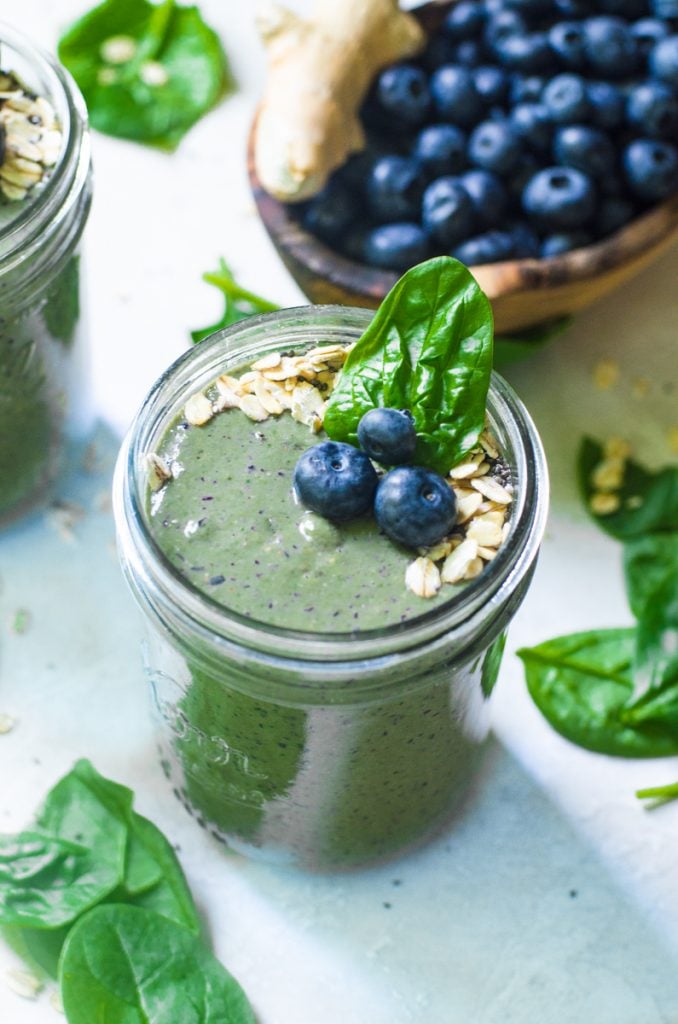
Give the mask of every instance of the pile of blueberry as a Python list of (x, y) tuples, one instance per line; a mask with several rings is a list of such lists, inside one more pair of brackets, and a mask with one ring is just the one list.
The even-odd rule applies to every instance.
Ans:
[[(373, 511), (379, 527), (392, 539), (408, 547), (431, 546), (452, 530), (457, 514), (455, 493), (440, 475), (424, 467), (408, 465), (414, 455), (417, 440), (414, 423), (410, 412), (387, 408), (376, 408), (362, 417), (357, 430), (360, 448), (341, 442), (325, 441), (305, 451), (298, 460), (294, 473), (294, 487), (305, 507), (335, 521), (347, 521)], [(371, 460), (393, 468), (380, 478)]]
[(434, 255), (448, 253), (471, 265), (516, 258), (554, 256), (606, 237), (678, 188), (678, 0), (459, 0), (419, 61), (390, 66), (378, 76), (362, 112), (369, 145), (337, 171), (321, 194), (299, 210), (306, 229), (354, 260), (399, 271)]

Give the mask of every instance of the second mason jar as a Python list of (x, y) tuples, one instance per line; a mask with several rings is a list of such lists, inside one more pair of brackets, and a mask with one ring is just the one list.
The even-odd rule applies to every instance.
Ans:
[[(404, 620), (378, 626), (358, 604), (352, 628), (318, 630), (313, 609), (291, 629), (274, 622), (265, 600), (259, 608), (236, 609), (196, 588), (190, 572), (204, 569), (167, 558), (154, 533), (154, 515), (163, 520), (163, 506), (148, 484), (158, 465), (147, 457), (161, 448), (173, 423), (183, 430), (181, 414), (190, 395), (209, 386), (220, 375), (242, 371), (270, 351), (301, 353), (315, 346), (348, 344), (357, 340), (371, 320), (370, 312), (339, 307), (306, 307), (250, 319), (220, 332), (181, 357), (156, 384), (135, 421), (119, 457), (113, 492), (122, 567), (147, 622), (146, 670), (158, 723), (162, 764), (178, 798), (201, 826), (239, 852), (312, 870), (337, 870), (392, 856), (439, 830), (449, 819), (474, 774), (488, 729), (488, 701), (497, 676), (507, 628), (531, 579), (545, 520), (548, 488), (542, 449), (531, 421), (508, 385), (494, 375), (488, 402), (488, 419), (509, 467), (514, 493), (508, 538), (482, 573), (431, 608), (424, 600)], [(217, 466), (201, 462), (199, 481), (203, 503), (210, 503), (213, 478), (230, 470), (227, 438)], [(252, 444), (275, 449), (275, 429), (266, 435), (251, 423)], [(355, 576), (367, 579), (381, 568), (369, 562), (369, 551)], [(214, 527), (208, 511), (203, 520), (186, 524), (187, 531)], [(235, 514), (242, 485), (236, 477), (229, 492)]]

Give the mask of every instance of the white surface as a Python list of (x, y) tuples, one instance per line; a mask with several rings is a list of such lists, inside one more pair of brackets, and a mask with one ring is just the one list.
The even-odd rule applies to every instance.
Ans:
[[(675, 251), (620, 292), (597, 305), (541, 355), (507, 373), (531, 410), (544, 437), (553, 476), (553, 512), (534, 584), (512, 628), (494, 705), (495, 737), (483, 777), (457, 826), (423, 851), (386, 867), (338, 878), (305, 878), (229, 856), (202, 834), (174, 801), (157, 767), (138, 658), (139, 625), (114, 561), (110, 515), (93, 510), (77, 527), (78, 542), (71, 546), (40, 522), (0, 537), (0, 711), (17, 716), (16, 729), (0, 739), (0, 829), (9, 831), (24, 825), (47, 788), (80, 756), (90, 756), (101, 771), (136, 788), (139, 808), (178, 842), (192, 888), (209, 922), (216, 952), (244, 985), (263, 1024), (535, 1024), (663, 1024), (678, 1021), (678, 860), (675, 855), (678, 803), (648, 814), (633, 798), (636, 787), (678, 780), (678, 759), (628, 762), (590, 754), (568, 744), (549, 729), (526, 696), (516, 649), (571, 630), (630, 623), (622, 585), (620, 548), (587, 521), (576, 497), (572, 459), (581, 435), (623, 434), (636, 443), (639, 454), (660, 464), (671, 459), (665, 431), (677, 423), (675, 338), (678, 255)], [(88, 231), (89, 307), (95, 398), (102, 418), (120, 433), (156, 375), (187, 345), (187, 332), (220, 316), (220, 297), (199, 279), (223, 254), (246, 284), (285, 305), (303, 301), (256, 219), (245, 176), (245, 137), (260, 81), (261, 61), (251, 22), (250, 4), (212, 0), (201, 5), (230, 53), (241, 90), (199, 124), (172, 157), (95, 134), (96, 198)], [(83, 9), (78, 0), (6, 0), (2, 16), (50, 48), (60, 28)], [(3, 985), (5, 969), (17, 961), (0, 943), (0, 1022), (38, 1024), (59, 1021), (45, 994), (35, 1003), (22, 1000)], [(592, 368), (603, 357), (620, 363), (620, 384), (605, 393), (593, 387)], [(91, 511), (109, 484), (105, 466), (99, 475), (79, 482), (77, 497)], [(24, 636), (13, 636), (8, 624), (19, 607), (31, 609), (31, 627)], [(652, 382), (646, 399), (633, 398), (633, 381), (640, 376)]]

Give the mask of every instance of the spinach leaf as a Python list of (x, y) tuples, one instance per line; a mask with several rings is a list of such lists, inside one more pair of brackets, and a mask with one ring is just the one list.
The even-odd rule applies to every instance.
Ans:
[(196, 343), (218, 330), (255, 314), (274, 311), (280, 308), (277, 305), (240, 286), (235, 280), (232, 272), (222, 257), (219, 262), (218, 271), (205, 273), (202, 279), (221, 290), (224, 296), (225, 308), (222, 318), (211, 326), (191, 331), (191, 339)]
[(663, 786), (649, 787), (642, 789), (636, 791), (636, 797), (640, 799), (647, 799), (652, 800), (658, 803), (664, 803), (674, 799), (678, 799), (678, 783), (672, 783)]
[(536, 705), (554, 728), (569, 740), (585, 748), (602, 753), (630, 757), (659, 757), (678, 753), (678, 730), (669, 722), (658, 720), (627, 720), (627, 705), (634, 693), (632, 670), (636, 648), (636, 638), (634, 629), (610, 629), (572, 634), (547, 641), (536, 647), (517, 651), (525, 666), (528, 689)]
[(634, 713), (634, 720), (647, 720), (658, 717), (667, 722), (671, 719), (678, 730), (678, 576), (670, 575), (654, 590), (644, 609), (636, 630), (636, 650), (633, 675), (635, 680), (633, 699), (629, 710)]
[(40, 832), (27, 831), (15, 836), (0, 836), (0, 924), (47, 929), (57, 928), (72, 921), (106, 896), (116, 886), (116, 876), (110, 872), (110, 865), (100, 863), (85, 846), (60, 837), (46, 835)]
[(43, 311), (43, 316), (48, 330), (51, 336), (61, 341), (67, 346), (72, 343), (80, 314), (79, 267), (79, 255), (73, 255), (56, 279), (48, 293)]
[(624, 566), (627, 594), (631, 608), (636, 618), (641, 619), (655, 593), (669, 579), (675, 580), (678, 587), (678, 529), (674, 532), (667, 532), (659, 534), (650, 534), (633, 539), (624, 545)]
[(42, 928), (22, 927), (3, 928), (3, 935), (18, 955), (32, 966), (36, 966), (52, 978), (57, 980), (58, 974), (58, 964), (61, 950), (72, 925), (68, 924), (62, 927), (49, 929)]
[(242, 1024), (255, 1024), (255, 1017), (239, 984), (191, 932), (159, 915), (131, 906), (108, 905), (91, 910), (73, 928), (64, 947), (60, 967), (62, 1001), (69, 1024), (91, 1024), (95, 1020), (109, 1024)]
[(180, 6), (173, 0), (155, 4), (142, 0), (105, 0), (72, 25), (60, 40), (58, 50), (60, 59), (76, 80), (87, 102), (92, 126), (107, 134), (150, 144), (168, 150), (174, 150), (184, 135), (233, 85), (225, 55), (217, 35), (203, 20), (197, 6)]
[(494, 335), (494, 368), (500, 368), (521, 361), (532, 356), (543, 349), (551, 340), (565, 331), (572, 321), (572, 317), (563, 317), (540, 326), (523, 330), (515, 334)]
[(603, 448), (599, 443), (586, 437), (581, 444), (578, 460), (578, 473), (581, 492), (588, 511), (603, 530), (617, 539), (625, 541), (646, 534), (678, 530), (678, 466), (669, 466), (657, 472), (651, 472), (632, 460), (627, 462), (622, 486), (618, 493), (621, 500), (621, 508), (617, 512), (607, 515), (596, 515), (591, 512), (590, 505), (593, 489), (591, 480), (593, 471), (603, 459)]
[(381, 406), (411, 410), (417, 430), (417, 447), (414, 461), (444, 473), (474, 445), (484, 425), (486, 399), (491, 375), (493, 322), (490, 304), (465, 266), (450, 257), (437, 257), (408, 270), (386, 296), (367, 329), (350, 353), (325, 411), (324, 428), (332, 439), (356, 443), (358, 422), (368, 410)]

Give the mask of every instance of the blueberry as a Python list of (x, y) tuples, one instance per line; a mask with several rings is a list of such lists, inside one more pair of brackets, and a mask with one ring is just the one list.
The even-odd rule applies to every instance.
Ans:
[(402, 466), (390, 471), (379, 481), (374, 504), (375, 517), (380, 527), (391, 539), (408, 547), (431, 546), (443, 538), (451, 529), (456, 519), (456, 501), (454, 493), (443, 478), (431, 470), (417, 466)]
[(486, 106), (494, 106), (504, 102), (508, 93), (509, 79), (505, 71), (494, 65), (482, 65), (475, 68), (473, 72), (473, 79), (477, 91)]
[(610, 138), (602, 130), (584, 125), (569, 125), (559, 128), (554, 137), (553, 154), (559, 164), (575, 168), (595, 178), (603, 178), (609, 176), (614, 170), (616, 159), (616, 150)]
[(459, 0), (447, 15), (442, 26), (442, 31), (451, 38), (457, 41), (476, 38), (482, 31), (485, 21), (486, 13), (482, 5), (475, 0)]
[(424, 186), (424, 178), (421, 166), (414, 159), (398, 156), (385, 156), (375, 161), (366, 183), (366, 193), (370, 209), (375, 219), (382, 222), (418, 220), (422, 193)]
[(674, 87), (678, 87), (678, 34), (674, 34), (659, 41), (651, 51), (649, 59), (649, 67), (652, 74), (658, 79)]
[(588, 81), (587, 86), (587, 92), (590, 108), (591, 121), (600, 128), (615, 128), (621, 125), (624, 120), (625, 112), (625, 97), (616, 85), (603, 81)]
[(550, 0), (504, 0), (504, 4), (506, 8), (517, 11), (528, 19), (538, 19), (549, 12), (550, 5)]
[(457, 177), (440, 177), (429, 185), (424, 194), (422, 206), (422, 222), (427, 233), (443, 246), (448, 247), (454, 245), (470, 235), (475, 227), (473, 203)]
[(557, 12), (565, 18), (582, 18), (586, 17), (590, 14), (591, 4), (591, 0), (553, 0), (553, 5)]
[(410, 462), (414, 456), (416, 447), (416, 431), (413, 418), (409, 411), (390, 408), (375, 408), (364, 414), (358, 425), (357, 432), (358, 441), (362, 449), (374, 460), (384, 465), (392, 466)]
[(460, 177), (459, 181), (471, 200), (477, 225), (482, 228), (491, 228), (497, 226), (503, 219), (508, 203), (508, 196), (505, 188), (500, 178), (490, 172), (479, 169), (473, 169), (466, 172)]
[(376, 85), (376, 95), (379, 103), (387, 116), (401, 122), (414, 125), (423, 123), (428, 113), (431, 102), (427, 76), (421, 68), (408, 64), (402, 64), (386, 68), (379, 76)]
[(506, 181), (507, 190), (512, 201), (520, 205), (523, 191), (529, 181), (544, 165), (544, 159), (542, 154), (538, 157), (532, 153), (526, 152), (521, 159), (520, 163)]
[(539, 239), (536, 233), (529, 225), (524, 222), (520, 222), (510, 226), (509, 231), (513, 244), (513, 254), (515, 258), (529, 258), (538, 256), (540, 246)]
[(651, 80), (635, 85), (630, 91), (627, 99), (626, 116), (628, 124), (645, 135), (669, 140), (678, 138), (678, 99), (667, 84)]
[(516, 166), (521, 156), (522, 148), (520, 138), (507, 121), (486, 121), (479, 124), (471, 134), (469, 141), (468, 152), (470, 162), (480, 168), (503, 175), (509, 174)]
[(472, 69), (479, 65), (485, 57), (485, 50), (480, 41), (476, 40), (466, 40), (455, 45), (453, 52), (453, 56), (452, 63), (461, 65), (467, 68)]
[(494, 52), (502, 65), (509, 69), (527, 74), (542, 71), (548, 70), (552, 63), (553, 57), (548, 37), (545, 32), (534, 32), (525, 34), (511, 34), (498, 39), (494, 46)]
[(586, 67), (586, 58), (584, 40), (584, 32), (582, 23), (575, 21), (562, 21), (555, 24), (549, 29), (549, 40), (551, 48), (561, 65), (568, 70), (581, 71)]
[(330, 441), (326, 441), (308, 449), (301, 455), (295, 467), (293, 479), (295, 489), (305, 507), (330, 519), (344, 521), (363, 515), (371, 508), (378, 482), (377, 474), (367, 454), (348, 444)]
[(636, 68), (639, 56), (635, 40), (627, 23), (621, 18), (604, 15), (588, 19), (584, 22), (584, 32), (586, 56), (592, 71), (605, 77), (618, 78), (628, 77)]
[(482, 117), (483, 107), (482, 101), (477, 92), (471, 72), (467, 69), (449, 64), (438, 69), (431, 77), (431, 91), (436, 110), (443, 119), (451, 121), (463, 127), (475, 124)]
[(509, 114), (509, 122), (515, 133), (529, 146), (537, 152), (550, 150), (553, 131), (552, 123), (547, 108), (542, 103), (528, 102), (515, 105)]
[(590, 220), (595, 210), (596, 196), (593, 184), (589, 177), (576, 169), (567, 167), (550, 167), (537, 172), (530, 180), (523, 191), (522, 202), (525, 212), (546, 230), (553, 230), (582, 227)]
[(416, 137), (412, 151), (412, 155), (434, 178), (447, 174), (454, 174), (462, 170), (466, 165), (466, 136), (459, 128), (450, 124), (433, 124), (422, 129)]
[(598, 0), (597, 5), (600, 10), (606, 14), (615, 15), (630, 20), (642, 17), (647, 11), (647, 5), (646, 0)]
[(492, 230), (468, 239), (451, 250), (451, 255), (468, 266), (480, 265), (510, 259), (514, 256), (514, 247), (512, 235), (505, 231)]
[(603, 199), (596, 212), (595, 223), (596, 231), (599, 237), (605, 237), (617, 231), (630, 221), (635, 215), (635, 208), (632, 202), (620, 196), (611, 196)]
[(385, 269), (404, 270), (428, 258), (430, 254), (428, 237), (419, 224), (406, 222), (398, 222), (379, 226), (368, 231), (364, 238), (363, 259), (368, 264)]
[(647, 57), (657, 42), (669, 35), (669, 29), (665, 21), (655, 18), (642, 18), (631, 25), (630, 30), (636, 42), (637, 49), (641, 55)]
[(485, 42), (489, 49), (496, 53), (496, 48), (502, 41), (510, 36), (526, 34), (528, 30), (526, 22), (517, 12), (506, 9), (501, 9), (489, 20), (484, 36)]
[(307, 230), (327, 243), (336, 243), (342, 237), (356, 217), (357, 213), (355, 200), (349, 189), (340, 180), (332, 180), (321, 192), (308, 203), (302, 216), (303, 223)]
[(367, 230), (364, 224), (353, 224), (347, 231), (339, 243), (340, 251), (349, 259), (359, 262), (365, 262), (365, 249)]
[(678, 0), (650, 0), (650, 11), (656, 18), (671, 19), (678, 20)]
[(626, 180), (633, 193), (643, 200), (656, 201), (668, 197), (678, 186), (678, 148), (660, 140), (641, 138), (633, 141), (624, 150), (622, 160)]
[(456, 44), (446, 36), (439, 34), (434, 34), (429, 39), (425, 50), (420, 59), (422, 64), (431, 72), (443, 66), (454, 62), (455, 56)]
[(542, 100), (551, 118), (558, 123), (573, 123), (587, 120), (590, 112), (590, 105), (586, 83), (580, 76), (570, 73), (562, 73), (554, 77), (545, 87), (542, 96)]
[(591, 235), (587, 232), (579, 230), (580, 231), (563, 232), (547, 236), (543, 241), (540, 248), (540, 257), (545, 258), (557, 256), (571, 251), (577, 248), (583, 247), (592, 243), (593, 239)]

